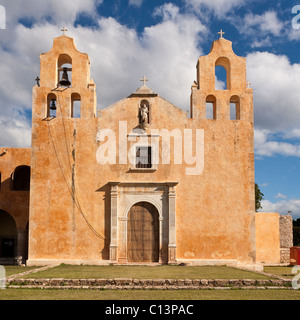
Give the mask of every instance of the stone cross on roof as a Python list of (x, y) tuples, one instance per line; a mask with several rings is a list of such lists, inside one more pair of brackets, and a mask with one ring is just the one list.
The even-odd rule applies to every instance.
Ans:
[(223, 38), (223, 35), (226, 33), (222, 31), (222, 28), (219, 33), (218, 31), (218, 34), (220, 34), (220, 38)]
[(146, 78), (145, 74), (142, 79), (139, 81), (143, 82), (143, 85), (139, 88), (137, 89), (135, 93), (142, 94), (153, 94), (152, 88), (151, 90), (146, 84), (147, 81), (150, 81)]
[(64, 25), (63, 29), (60, 30), (64, 33), (62, 34), (65, 35), (65, 34), (68, 30)]
[(143, 77), (144, 78), (139, 81), (143, 81), (143, 86), (146, 86), (146, 82), (150, 80), (146, 79), (146, 78), (145, 74)]

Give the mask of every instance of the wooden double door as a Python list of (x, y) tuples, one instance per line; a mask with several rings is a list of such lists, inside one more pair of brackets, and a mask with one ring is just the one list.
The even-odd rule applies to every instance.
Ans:
[(132, 207), (128, 215), (127, 228), (127, 258), (128, 262), (159, 262), (159, 214), (156, 208), (152, 204), (145, 202), (139, 202)]

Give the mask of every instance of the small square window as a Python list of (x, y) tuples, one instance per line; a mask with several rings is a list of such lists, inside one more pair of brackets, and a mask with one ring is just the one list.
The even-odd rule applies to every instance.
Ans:
[(136, 150), (136, 168), (152, 168), (152, 152), (151, 147), (137, 147)]

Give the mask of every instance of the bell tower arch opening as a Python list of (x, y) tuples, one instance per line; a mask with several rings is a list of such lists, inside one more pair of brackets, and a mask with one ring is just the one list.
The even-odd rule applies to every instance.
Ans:
[[(215, 79), (218, 78), (218, 80), (224, 82), (225, 85), (223, 90), (230, 90), (231, 88), (230, 66), (230, 62), (228, 58), (224, 57), (220, 57), (216, 60), (215, 65)], [(220, 83), (216, 81), (215, 82), (215, 88), (216, 90), (220, 90)]]
[(47, 95), (47, 108), (46, 115), (47, 119), (49, 117), (55, 118), (56, 117), (57, 105), (57, 98), (55, 94), (53, 93), (51, 93)]
[(206, 99), (206, 119), (209, 119), (216, 120), (217, 116), (216, 117), (217, 112), (216, 107), (216, 97), (212, 95), (208, 95)]
[(240, 99), (239, 97), (235, 95), (230, 98), (230, 120), (240, 120)]
[(60, 87), (70, 87), (72, 82), (72, 59), (69, 55), (65, 54), (61, 54), (58, 59), (57, 64), (58, 71), (57, 72), (58, 77), (57, 80), (57, 86)]
[(81, 96), (77, 93), (72, 93), (71, 96), (71, 117), (74, 118), (80, 118), (81, 116)]

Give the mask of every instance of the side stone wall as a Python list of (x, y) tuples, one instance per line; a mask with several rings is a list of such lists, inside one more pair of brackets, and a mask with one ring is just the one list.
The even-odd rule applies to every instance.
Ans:
[(293, 225), (292, 216), (290, 215), (280, 215), (279, 221), (280, 239), (280, 262), (283, 263), (290, 263), (290, 249), (293, 245)]

